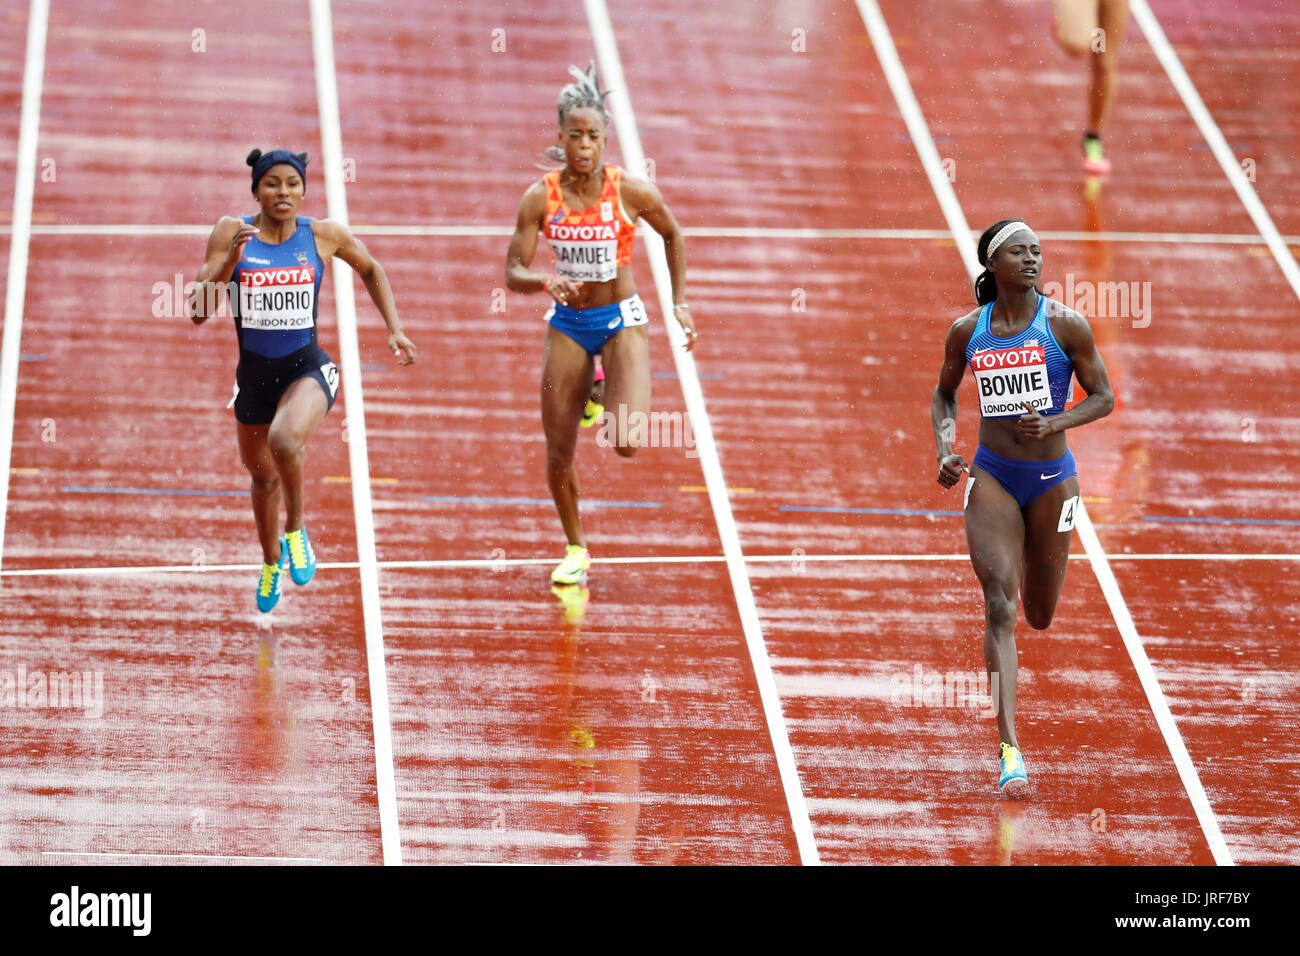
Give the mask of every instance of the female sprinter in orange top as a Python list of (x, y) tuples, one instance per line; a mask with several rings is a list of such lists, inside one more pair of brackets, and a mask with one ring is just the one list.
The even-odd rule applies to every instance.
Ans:
[[(1002, 220), (983, 232), (976, 251), (985, 268), (974, 284), (979, 309), (954, 322), (947, 335), (944, 360), (932, 399), (932, 415), (941, 487), (952, 488), (963, 470), (969, 473), (964, 511), (969, 554), (984, 594), (986, 623), (984, 651), (999, 731), (1001, 770), (998, 787), (1014, 791), (1028, 781), (1014, 726), (1018, 661), (1014, 635), (1018, 592), (1030, 627), (1041, 630), (1050, 625), (1065, 581), (1070, 541), (1079, 502), (1079, 487), (1074, 458), (1066, 444), (1065, 430), (1103, 418), (1114, 408), (1114, 395), (1086, 318), (1039, 293), (1042, 255), (1037, 237), (1022, 220)], [(978, 451), (970, 464), (952, 449), (957, 389), (969, 364), (976, 379), (981, 419)], [(1072, 375), (1088, 395), (1067, 411)]]
[[(297, 215), (304, 195), (307, 154), (278, 149), (265, 154), (255, 149), (246, 160), (252, 168), (252, 191), (262, 211), (242, 218), (222, 217), (213, 230), (188, 310), (194, 324), (202, 324), (217, 305), (221, 288), (229, 292), (239, 346), (234, 405), (241, 458), (252, 479), (252, 504), (264, 559), (257, 590), (258, 609), (268, 613), (278, 601), (286, 560), (293, 580), (301, 586), (311, 580), (317, 564), (303, 520), (303, 448), (334, 402), (339, 384), (337, 367), (317, 343), (316, 326), (318, 298), (326, 262), (335, 254), (359, 273), (389, 329), (388, 347), (408, 366), (416, 360), (416, 348), (403, 333), (386, 274), (364, 245), (341, 223)], [(282, 498), (288, 511), (283, 538), (277, 531)]]
[[(685, 298), (685, 258), (682, 232), (655, 185), (602, 162), (608, 119), (593, 63), (586, 72), (570, 67), (576, 82), (562, 88), (558, 105), (559, 130), (556, 146), (547, 154), (566, 163), (524, 192), (506, 259), (507, 288), (522, 293), (547, 292), (554, 301), (547, 316), (541, 385), (542, 416), (547, 446), (547, 480), (568, 541), (565, 559), (551, 574), (553, 584), (579, 584), (591, 564), (579, 517), (579, 487), (573, 462), (578, 429), (592, 385), (593, 356), (600, 354), (606, 378), (605, 424), (618, 455), (632, 457), (646, 434), (636, 423), (648, 421), (651, 391), (646, 311), (634, 287), (630, 266), (636, 220), (642, 217), (664, 238), (673, 289), (674, 311), (691, 349), (698, 338)], [(555, 259), (555, 275), (530, 271), (540, 234), (546, 237)]]

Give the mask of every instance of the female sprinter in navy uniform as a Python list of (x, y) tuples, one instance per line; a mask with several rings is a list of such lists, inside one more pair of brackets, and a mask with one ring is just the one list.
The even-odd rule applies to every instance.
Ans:
[[(986, 624), (984, 650), (1000, 735), (1000, 787), (1014, 790), (1028, 781), (1014, 726), (1017, 671), (1015, 628), (1018, 590), (1029, 625), (1040, 630), (1049, 627), (1062, 590), (1079, 495), (1075, 462), (1066, 444), (1064, 430), (1101, 419), (1114, 408), (1114, 396), (1086, 318), (1037, 292), (1043, 259), (1037, 237), (1024, 222), (1004, 219), (983, 232), (976, 251), (986, 270), (975, 281), (978, 309), (955, 322), (947, 335), (944, 360), (932, 401), (932, 416), (939, 466), (938, 483), (950, 489), (967, 470), (965, 520), (969, 553), (984, 594)], [(969, 364), (975, 377), (980, 401), (979, 448), (971, 466), (952, 449), (957, 389)], [(1066, 412), (1072, 374), (1088, 395)]]
[[(675, 315), (682, 326), (690, 350), (698, 337), (685, 300), (685, 258), (683, 237), (676, 221), (653, 183), (625, 175), (620, 168), (602, 164), (608, 121), (593, 64), (586, 73), (573, 66), (570, 71), (577, 81), (563, 88), (558, 104), (559, 130), (557, 145), (547, 154), (566, 163), (525, 191), (505, 262), (507, 287), (521, 293), (547, 292), (555, 301), (547, 315), (541, 388), (542, 417), (547, 446), (547, 480), (568, 541), (565, 558), (550, 576), (555, 585), (581, 583), (591, 562), (579, 518), (579, 487), (573, 462), (578, 429), (592, 385), (594, 356), (600, 354), (606, 378), (605, 424), (618, 455), (631, 458), (646, 435), (635, 423), (648, 420), (651, 393), (646, 311), (634, 287), (630, 266), (636, 219), (642, 218), (664, 238), (672, 283)], [(555, 275), (529, 271), (541, 234), (548, 240), (556, 261)]]
[[(195, 324), (206, 322), (210, 305), (219, 301), (205, 286), (229, 290), (240, 352), (234, 403), (240, 456), (252, 479), (252, 503), (264, 560), (257, 588), (257, 608), (268, 613), (278, 601), (286, 560), (291, 577), (300, 586), (311, 580), (317, 564), (303, 520), (303, 448), (334, 403), (339, 384), (337, 367), (316, 342), (317, 304), (326, 262), (335, 254), (359, 273), (389, 329), (388, 347), (408, 365), (415, 361), (416, 348), (403, 333), (386, 274), (362, 243), (343, 224), (297, 215), (305, 192), (306, 154), (279, 149), (266, 153), (255, 149), (246, 160), (252, 168), (252, 191), (262, 210), (242, 218), (222, 217), (211, 234), (188, 311)], [(277, 532), (282, 498), (287, 512), (284, 537)]]

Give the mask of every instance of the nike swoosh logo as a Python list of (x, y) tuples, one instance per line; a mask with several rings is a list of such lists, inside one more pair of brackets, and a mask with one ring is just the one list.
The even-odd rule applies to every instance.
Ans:
[(1056, 477), (1063, 473), (1060, 471), (1051, 475), (1045, 475), (1040, 472), (1040, 480), (1047, 480), (1051, 478)]
[(616, 328), (622, 321), (622, 317), (620, 316), (608, 322), (607, 328), (612, 329)]

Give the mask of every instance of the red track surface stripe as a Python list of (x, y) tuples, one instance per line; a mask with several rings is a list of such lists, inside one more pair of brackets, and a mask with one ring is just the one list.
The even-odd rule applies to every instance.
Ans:
[[(792, 862), (796, 851), (757, 692), (725, 577), (718, 568), (597, 567), (592, 573), (590, 620), (599, 616), (595, 638), (565, 638), (566, 617), (546, 585), (546, 570), (503, 567), (498, 571), (381, 572), (404, 852), (411, 862), (611, 859)], [(376, 237), (366, 240), (391, 276), (406, 325), (426, 356), (408, 378), (388, 371), (366, 375), (372, 467), (401, 483), (375, 492), (378, 550), (384, 560), (480, 557), (489, 562), (556, 552), (561, 538), (555, 514), (545, 509), (462, 507), (418, 502), (424, 496), (544, 497), (544, 448), (537, 415), (537, 358), (546, 303), (503, 293), (504, 237)], [(568, 65), (592, 57), (579, 12), (559, 5), (518, 18), (493, 9), (472, 11), (439, 31), (426, 9), (336, 11), (342, 114), (379, 117), (348, 136), (359, 174), (349, 196), (355, 220), (398, 225), (459, 211), (458, 219), (510, 224), (523, 189), (540, 175), (532, 162), (554, 136), (554, 98)], [(583, 433), (577, 466), (587, 495), (606, 500), (644, 500), (648, 489), (665, 489), (662, 510), (593, 508), (583, 519), (596, 557), (715, 554), (722, 550), (707, 499), (673, 491), (703, 481), (688, 447), (647, 448), (631, 462), (618, 460)], [(489, 161), (466, 161), (463, 121), (445, 103), (493, 103)], [(584, 701), (576, 739), (595, 738), (594, 777), (580, 780), (564, 700)], [(381, 328), (362, 320), (363, 362), (384, 362)], [(662, 328), (651, 329), (652, 370), (670, 368)], [(681, 394), (669, 386), (654, 395), (655, 409), (681, 416)], [(469, 56), (451, 51), (487, 49), (498, 26), (506, 31), (506, 53)], [(643, 297), (653, 282), (640, 260), (633, 266)], [(369, 64), (396, 47), (384, 79)], [(586, 801), (580, 814), (560, 813), (564, 800)], [(642, 795), (591, 801), (606, 789)], [(405, 180), (399, 205), (387, 184)], [(426, 55), (430, 35), (439, 39), (432, 64)], [(580, 647), (579, 670), (562, 662)], [(648, 688), (674, 686), (666, 698)], [(605, 158), (618, 163), (616, 144)]]
[[(361, 612), (354, 574), (324, 571), (303, 591), (290, 586), (273, 616), (258, 616), (251, 602), (255, 576), (107, 576), (9, 579), (4, 587), (5, 672), (86, 672), (103, 677), (102, 714), (17, 707), (0, 708), (6, 740), (24, 742), (5, 756), (12, 771), (3, 797), (8, 833), (2, 856), (11, 862), (49, 862), (44, 851), (321, 858), (333, 862), (379, 862), (380, 845)], [(38, 469), (13, 483), (6, 555), (20, 566), (150, 563), (242, 563), (257, 557), (250, 508), (240, 499), (64, 496), (63, 485), (226, 487), (241, 474), (228, 402), (234, 355), (228, 319), (196, 330), (175, 311), (155, 316), (156, 282), (170, 287), (176, 273), (192, 276), (202, 252), (193, 239), (42, 236), (32, 242), (27, 320), (31, 333), (46, 342), (47, 361), (22, 365), (15, 417), (15, 465)], [(312, 87), (307, 34), (297, 29), (287, 56), (259, 56), (281, 36), (260, 30), (254, 4), (207, 25), (207, 53), (190, 49), (193, 12), (161, 4), (102, 12), (93, 30), (78, 28), (67, 15), (51, 27), (40, 154), (57, 159), (60, 178), (39, 190), (34, 219), (144, 221), (158, 214), (159, 183), (177, 183), (177, 163), (193, 158), (184, 178), (203, 208), (169, 209), (168, 218), (212, 220), (250, 204), (243, 148), (213, 149), (212, 143), (271, 138), (255, 121), (264, 95), (286, 103), (289, 90)], [(322, 560), (356, 558), (347, 488), (308, 484), (308, 513)], [(308, 474), (339, 474), (347, 465), (339, 407), (308, 446)], [(323, 345), (332, 350), (329, 299), (321, 305)], [(197, 139), (189, 126), (197, 102), (203, 104), (204, 133)], [(222, 176), (206, 175), (208, 161), (222, 167)], [(143, 17), (156, 29), (135, 29)]]
[(1158, 21), (1145, 0), (1131, 0), (1132, 15), (1141, 27), (1158, 58), (1223, 170), (1269, 248), (1296, 296), (1300, 299), (1300, 269), (1268, 212), (1261, 202), (1239, 161), (1234, 155), (1166, 37)]
[[(662, 315), (696, 440), (696, 447), (726, 558), (728, 570), (753, 671), (757, 683), (802, 863), (806, 865), (818, 865), (818, 852), (767, 651), (719, 458), (693, 355), (684, 351), (687, 339), (673, 315), (674, 292), (663, 242), (656, 236), (644, 236)], [(584, 0), (605, 82), (611, 85), (610, 103), (614, 121), (622, 127), (626, 162), (633, 175), (649, 175), (613, 29), (604, 0)]]
[[(1079, 542), (1084, 546), (1159, 726), (1216, 861), (1228, 865), (1232, 861), (1196, 770), (1189, 757), (1176, 723), (1165, 700), (1127, 606), (1112, 572), (1085, 506), (1080, 504), (1076, 522)], [(910, 99), (910, 85), (906, 82), (876, 0), (857, 0), (868, 22), (877, 50), (887, 70), (900, 79), (898, 83), (890, 80), (896, 96), (903, 105)], [(969, 238), (970, 232), (959, 206), (954, 213), (948, 211), (958, 202), (950, 181), (932, 174), (931, 183), (947, 216), (972, 281), (982, 269)], [(927, 166), (931, 165), (928, 129), (919, 129), (914, 125), (911, 130)], [(900, 87), (908, 93), (907, 97), (900, 96)]]

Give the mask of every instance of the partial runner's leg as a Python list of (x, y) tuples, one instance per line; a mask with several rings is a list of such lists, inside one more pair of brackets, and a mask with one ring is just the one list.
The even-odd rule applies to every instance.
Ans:
[(1023, 569), (1021, 564), (1024, 547), (1024, 521), (1018, 503), (990, 474), (975, 466), (971, 470), (973, 485), (965, 510), (965, 519), (968, 547), (973, 567), (983, 589), (986, 624), (984, 639), (984, 653), (1001, 741), (1018, 747), (1014, 726), (1018, 664), (1014, 633), (1017, 614), (1017, 594)]
[(579, 485), (574, 464), (578, 428), (589, 389), (593, 362), (584, 348), (562, 332), (551, 326), (546, 332), (541, 381), (541, 410), (547, 450), (547, 481), (569, 545), (586, 546), (579, 515)]
[(651, 393), (648, 335), (644, 325), (621, 329), (602, 348), (602, 361), (606, 376), (606, 416), (607, 430), (617, 453), (624, 457), (632, 457), (648, 438)]
[(314, 378), (304, 377), (292, 383), (281, 398), (267, 437), (267, 444), (281, 482), (287, 510), (286, 531), (294, 531), (303, 528), (304, 489), (303, 468), (303, 450), (307, 440), (320, 424), (329, 408), (328, 401), (320, 385)]

